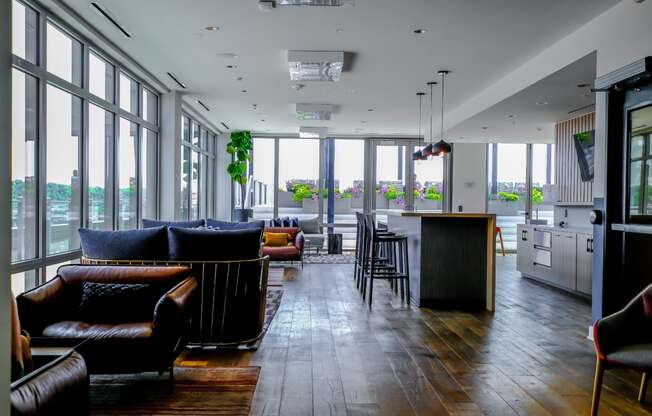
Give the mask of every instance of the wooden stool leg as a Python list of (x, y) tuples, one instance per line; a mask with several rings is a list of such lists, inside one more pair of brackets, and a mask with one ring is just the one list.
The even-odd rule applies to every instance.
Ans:
[(643, 402), (645, 399), (646, 392), (648, 385), (648, 380), (649, 382), (648, 376), (648, 372), (646, 371), (647, 372), (643, 372), (640, 387), (638, 397), (638, 402)]
[(594, 381), (592, 402), (591, 409), (591, 416), (598, 416), (598, 411), (600, 398), (603, 379), (604, 370), (604, 366), (601, 360), (598, 358), (596, 362), (595, 377)]
[(505, 256), (504, 241), (503, 242), (502, 230), (500, 230), (498, 231), (499, 241), (500, 243), (502, 256)]

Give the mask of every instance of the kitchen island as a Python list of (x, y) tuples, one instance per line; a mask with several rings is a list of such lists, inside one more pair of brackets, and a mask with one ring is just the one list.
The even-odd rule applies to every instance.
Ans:
[(387, 211), (387, 224), (390, 231), (407, 236), (410, 272), (411, 301), (420, 307), (439, 308), (450, 308), (493, 311), (495, 306), (495, 235), (496, 219), (494, 214), (451, 213), (399, 211)]

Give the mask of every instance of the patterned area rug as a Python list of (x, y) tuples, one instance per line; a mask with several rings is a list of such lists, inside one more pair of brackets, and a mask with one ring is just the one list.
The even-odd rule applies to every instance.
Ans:
[(91, 415), (248, 415), (260, 372), (260, 367), (235, 367), (231, 368), (199, 367), (174, 367), (174, 379), (171, 383), (166, 373), (160, 376), (156, 373), (131, 374), (127, 375), (104, 375), (91, 377), (90, 392)]
[(309, 264), (354, 264), (355, 260), (355, 253), (346, 253), (344, 254), (308, 254), (304, 256), (304, 263)]

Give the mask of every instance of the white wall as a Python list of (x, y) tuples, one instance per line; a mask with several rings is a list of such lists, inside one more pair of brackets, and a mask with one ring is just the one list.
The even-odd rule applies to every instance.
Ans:
[(458, 212), (460, 204), (463, 208), (463, 212), (485, 212), (486, 208), (487, 182), (487, 145), (483, 143), (455, 143), (453, 151), (453, 195), (451, 208), (453, 212)]
[(230, 139), (230, 133), (225, 133), (218, 136), (216, 153), (217, 171), (215, 180), (217, 189), (216, 210), (217, 219), (230, 221), (232, 209), (232, 195), (231, 191), (233, 186), (231, 179), (226, 170), (228, 165), (231, 161), (231, 155), (226, 152), (226, 146)]
[(10, 414), (9, 399), (10, 367), (10, 295), (11, 297), (9, 267), (10, 263), (11, 225), (11, 199), (7, 196), (11, 195), (11, 86), (12, 82), (11, 73), (11, 29), (12, 1), (0, 1), (0, 193), (6, 197), (0, 198), (0, 415), (6, 415)]

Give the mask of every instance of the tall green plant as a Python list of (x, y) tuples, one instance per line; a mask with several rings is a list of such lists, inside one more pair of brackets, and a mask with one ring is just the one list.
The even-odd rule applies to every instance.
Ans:
[(230, 137), (231, 141), (227, 144), (226, 151), (233, 156), (233, 161), (228, 165), (227, 170), (233, 181), (241, 185), (241, 208), (245, 209), (246, 186), (248, 178), (247, 165), (248, 162), (251, 158), (251, 152), (253, 149), (253, 142), (249, 131), (236, 131), (231, 133)]

